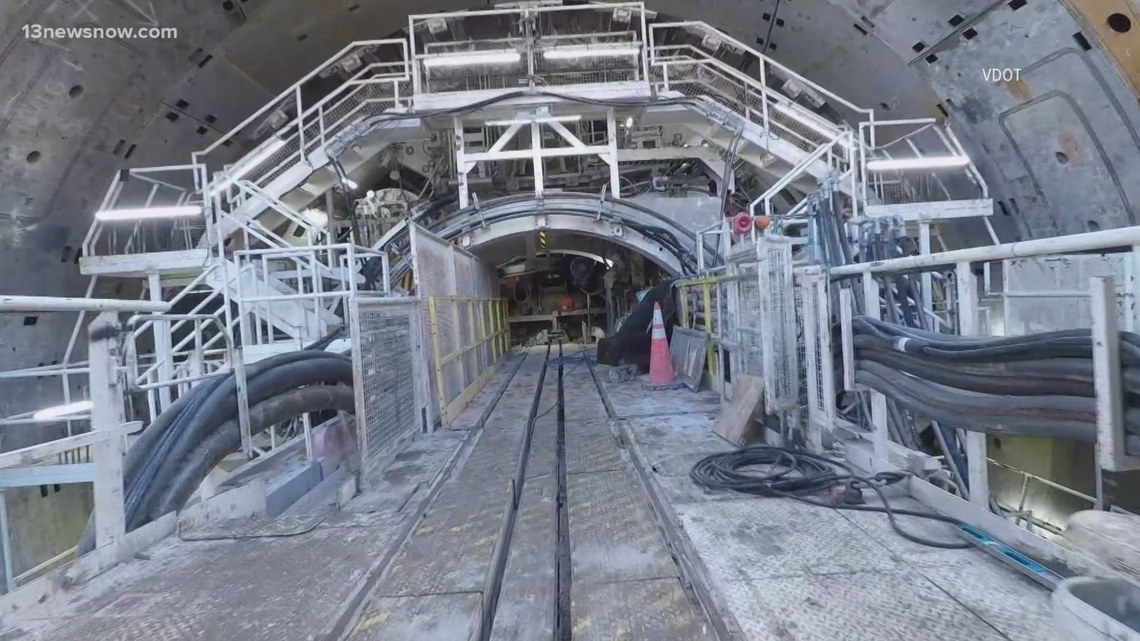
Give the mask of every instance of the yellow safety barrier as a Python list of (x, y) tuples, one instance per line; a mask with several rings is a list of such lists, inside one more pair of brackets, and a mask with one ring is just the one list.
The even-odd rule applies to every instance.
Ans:
[[(434, 361), (436, 388), (441, 420), (444, 425), (452, 421), (483, 387), (500, 364), (509, 347), (509, 326), (507, 322), (507, 307), (505, 299), (478, 299), (466, 297), (441, 295), (428, 297), (430, 331)], [(452, 303), (454, 327), (458, 334), (458, 349), (443, 355), (441, 326), (439, 306), (441, 302)], [(458, 360), (462, 375), (463, 388), (455, 398), (449, 400), (445, 384), (444, 366)], [(466, 355), (485, 345), (489, 346), (491, 365), (476, 375), (469, 371)], [(465, 327), (473, 334), (470, 338)]]
[[(720, 277), (705, 277), (679, 281), (677, 285), (680, 310), (678, 324), (689, 329), (697, 329), (696, 325), (697, 317), (701, 317), (700, 329), (705, 332), (709, 339), (706, 357), (706, 369), (711, 377), (715, 374), (714, 338), (712, 322), (713, 317), (717, 312), (712, 305), (712, 288), (726, 279)], [(689, 290), (699, 288), (701, 293), (698, 311), (693, 309), (693, 316), (689, 312)]]

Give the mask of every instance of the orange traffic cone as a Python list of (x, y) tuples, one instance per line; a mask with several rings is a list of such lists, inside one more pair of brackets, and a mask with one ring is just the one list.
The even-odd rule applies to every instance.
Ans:
[(661, 311), (659, 303), (655, 303), (652, 324), (650, 363), (649, 379), (647, 387), (660, 389), (675, 387), (677, 383), (671, 360), (668, 341), (666, 335)]

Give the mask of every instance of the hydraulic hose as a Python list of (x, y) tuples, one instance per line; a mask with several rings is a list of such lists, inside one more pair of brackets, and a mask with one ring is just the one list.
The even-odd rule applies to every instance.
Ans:
[[(234, 419), (223, 424), (193, 450), (192, 454), (177, 471), (168, 487), (163, 492), (149, 516), (154, 519), (183, 506), (211, 470), (227, 455), (241, 446), (241, 436), (238, 421)], [(301, 415), (320, 411), (335, 410), (351, 413), (355, 412), (355, 398), (353, 388), (345, 385), (317, 385), (290, 390), (262, 401), (250, 408), (249, 416), (251, 433), (258, 433), (272, 426)]]
[[(349, 359), (334, 354), (315, 352), (321, 356), (291, 362), (263, 371), (249, 381), (247, 392), (250, 407), (252, 432), (252, 410), (257, 404), (293, 388), (326, 383), (351, 385), (353, 380), (352, 364)], [(218, 414), (222, 419), (211, 417), (212, 422), (201, 421), (185, 434), (170, 451), (160, 466), (145, 500), (141, 502), (133, 520), (127, 524), (134, 527), (145, 523), (154, 506), (188, 456), (221, 425), (236, 421), (238, 411), (235, 393)]]

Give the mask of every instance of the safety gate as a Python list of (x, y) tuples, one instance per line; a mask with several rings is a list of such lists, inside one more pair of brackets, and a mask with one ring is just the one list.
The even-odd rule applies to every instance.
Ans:
[(367, 482), (392, 453), (418, 431), (430, 429), (426, 411), (428, 395), (419, 298), (354, 297), (351, 302), (352, 351), (358, 448), (361, 458), (361, 476)]

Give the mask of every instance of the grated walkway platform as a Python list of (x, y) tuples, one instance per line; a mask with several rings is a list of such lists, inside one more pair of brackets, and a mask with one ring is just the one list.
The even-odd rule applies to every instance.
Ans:
[[(563, 358), (542, 348), (511, 357), (453, 427), (413, 441), (387, 466), (383, 480), (344, 507), (268, 521), (223, 522), (161, 541), (133, 560), (34, 609), (2, 613), (0, 640), (59, 641), (81, 638), (130, 641), (209, 639), (340, 641), (572, 640), (579, 641), (768, 641), (962, 639), (1025, 641), (1052, 638), (1047, 592), (978, 551), (935, 550), (910, 543), (893, 532), (883, 515), (839, 512), (786, 501), (704, 493), (687, 479), (690, 466), (708, 454), (732, 448), (712, 433), (719, 394), (684, 390), (644, 392), (639, 382), (599, 383), (591, 366), (568, 348)], [(905, 526), (926, 537), (952, 538), (943, 524), (905, 519)]]

